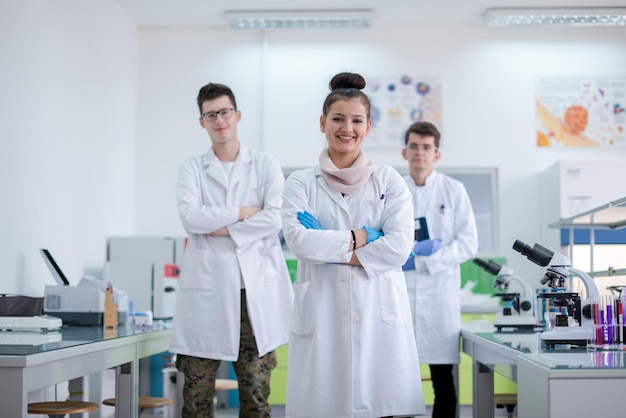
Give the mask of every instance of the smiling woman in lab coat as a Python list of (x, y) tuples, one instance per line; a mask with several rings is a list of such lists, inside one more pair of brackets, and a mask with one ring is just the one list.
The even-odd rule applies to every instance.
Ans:
[(371, 129), (369, 98), (361, 91), (366, 81), (358, 74), (340, 73), (330, 81), (331, 91), (324, 104), (320, 127), (329, 145), (320, 153), (320, 164), (314, 168), (296, 171), (287, 179), (283, 196), (283, 232), (288, 246), (298, 259), (298, 269), (290, 337), (286, 413), (286, 417), (360, 417), (411, 416), (425, 413), (417, 353), (407, 292), (401, 267), (410, 253), (413, 239), (413, 211), (410, 194), (405, 182), (393, 167), (375, 167), (359, 148)]

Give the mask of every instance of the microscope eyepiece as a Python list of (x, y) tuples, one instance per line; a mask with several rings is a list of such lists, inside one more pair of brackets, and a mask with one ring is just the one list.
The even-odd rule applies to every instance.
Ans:
[(541, 266), (547, 266), (550, 262), (555, 252), (553, 252), (539, 244), (535, 243), (533, 248), (519, 240), (516, 240), (513, 245), (513, 249), (519, 252), (533, 262)]
[(493, 260), (486, 261), (482, 259), (478, 258), (474, 258), (473, 263), (481, 267), (482, 268), (487, 272), (493, 275), (497, 275), (500, 271), (501, 269), (501, 265), (492, 261)]
[(517, 251), (521, 253), (523, 255), (527, 255), (532, 253), (533, 249), (528, 245), (522, 241), (518, 239), (516, 239), (514, 243), (512, 248)]

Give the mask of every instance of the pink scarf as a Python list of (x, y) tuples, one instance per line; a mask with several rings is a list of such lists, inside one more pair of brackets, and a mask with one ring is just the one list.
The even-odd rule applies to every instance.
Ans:
[(330, 188), (335, 191), (345, 194), (351, 194), (358, 190), (369, 178), (374, 168), (373, 164), (367, 158), (362, 150), (354, 163), (351, 167), (341, 169), (337, 168), (330, 158), (328, 152), (328, 148), (324, 148), (320, 154), (319, 161), (323, 176)]

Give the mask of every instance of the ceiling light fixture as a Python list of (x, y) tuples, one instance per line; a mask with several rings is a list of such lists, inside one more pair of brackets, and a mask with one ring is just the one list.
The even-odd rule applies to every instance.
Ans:
[(609, 27), (622, 27), (626, 26), (626, 8), (601, 8), (561, 8), (557, 9), (539, 8), (532, 9), (528, 8), (512, 9), (487, 9), (483, 16), (485, 23), (491, 27), (535, 27), (539, 26), (552, 27), (596, 27), (600, 26)]
[(224, 14), (230, 28), (235, 29), (273, 29), (296, 28), (360, 28), (369, 27), (372, 14), (372, 10), (368, 9), (339, 9), (335, 10), (327, 9), (322, 10), (262, 10), (240, 11), (228, 11)]

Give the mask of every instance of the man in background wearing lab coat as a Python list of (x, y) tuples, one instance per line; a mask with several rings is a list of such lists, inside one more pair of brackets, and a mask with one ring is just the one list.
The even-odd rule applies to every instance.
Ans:
[(409, 173), (404, 178), (413, 196), (413, 202), (416, 231), (413, 252), (404, 267), (420, 363), (429, 364), (435, 397), (432, 418), (454, 418), (457, 412), (457, 392), (454, 384), (453, 365), (460, 362), (460, 287), (460, 264), (474, 256), (477, 250), (477, 235), (474, 215), (469, 197), (462, 183), (436, 171), (433, 166), (442, 157), (439, 149), (440, 133), (431, 122), (416, 122), (410, 126), (405, 135), (405, 146), (401, 154), (409, 163)]
[(216, 371), (222, 360), (231, 361), (239, 382), (240, 416), (271, 417), (271, 409), (268, 402), (271, 370), (276, 366), (275, 349), (288, 341), (293, 292), (279, 237), (284, 176), (277, 160), (268, 155), (248, 148), (238, 141), (237, 126), (241, 118), (233, 92), (226, 85), (210, 83), (200, 89), (197, 100), (200, 111), (199, 123), (210, 136), (212, 146), (205, 154), (183, 161), (179, 167), (177, 185), (177, 202), (180, 219), (189, 237), (182, 264), (169, 351), (177, 354), (176, 366), (185, 376), (182, 417), (212, 417)]

